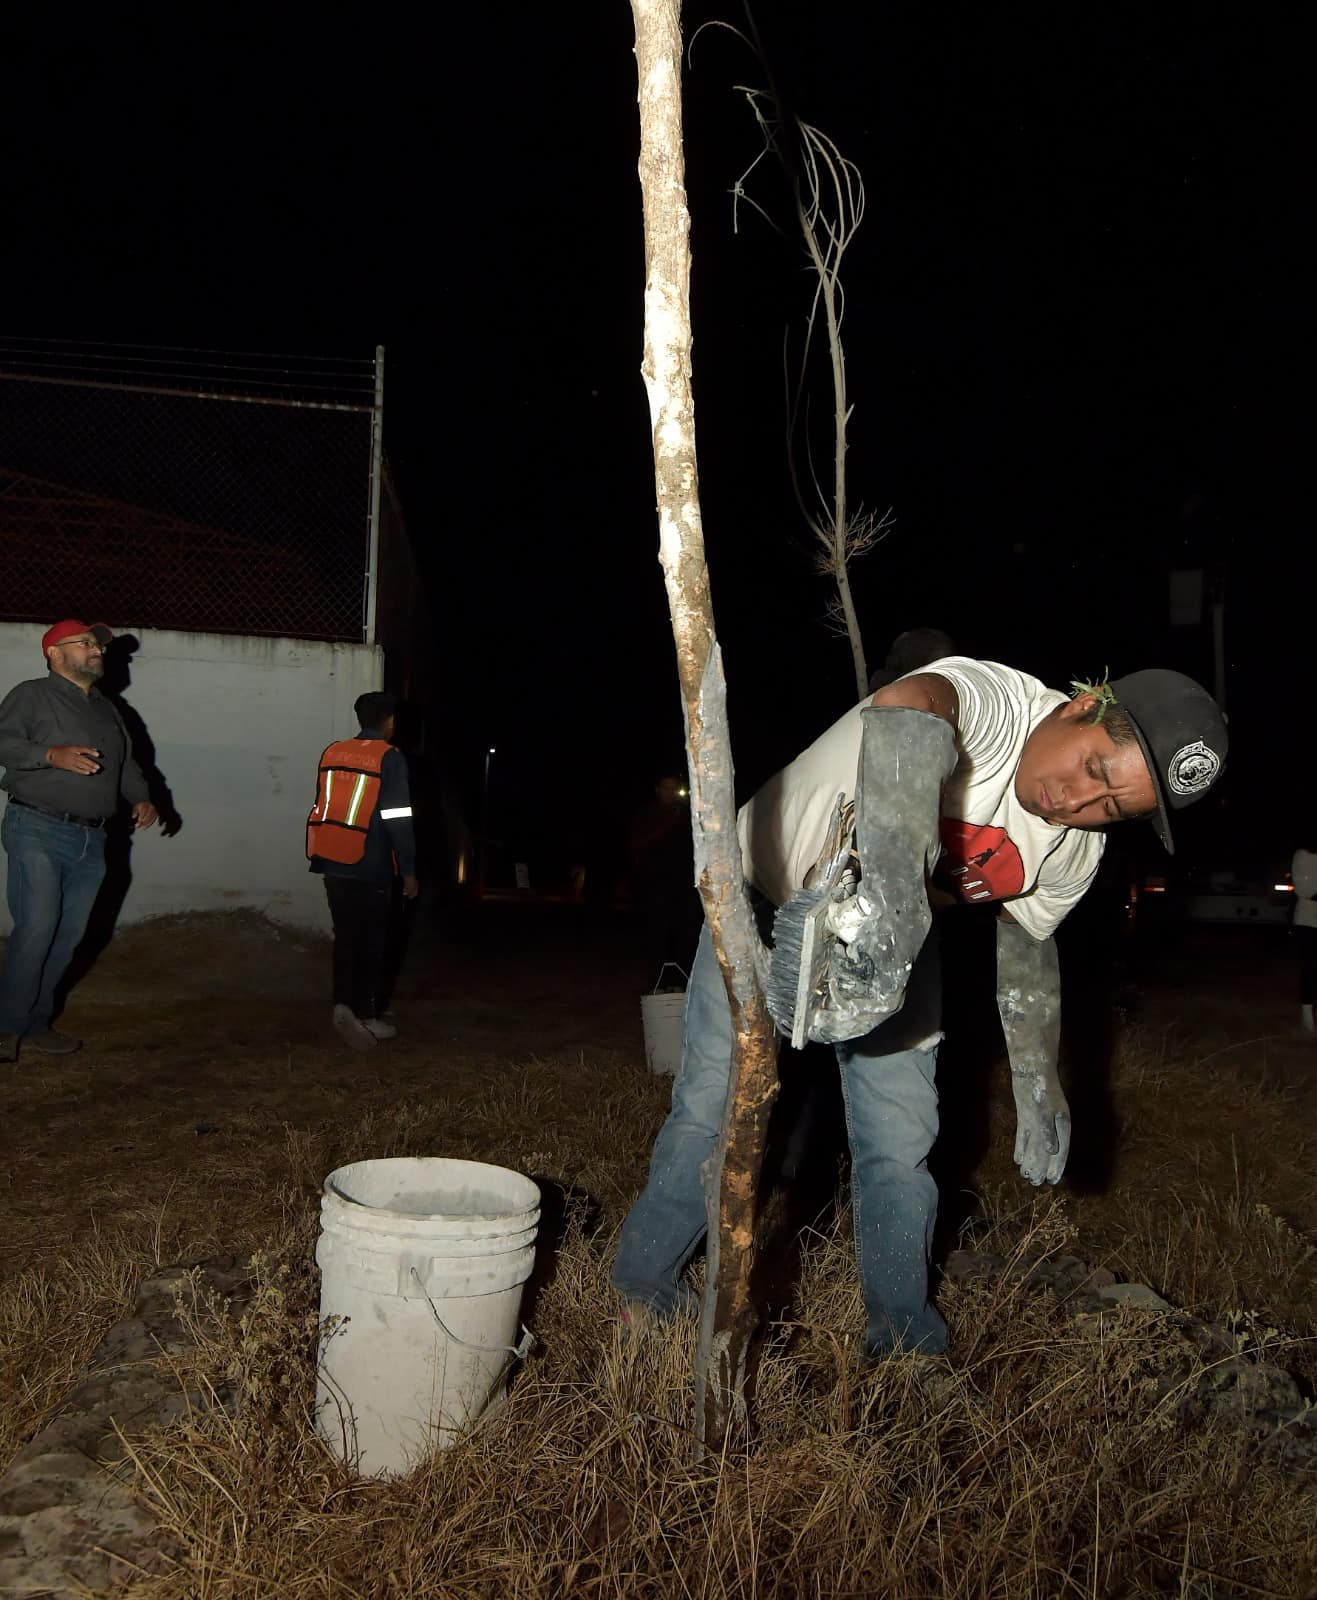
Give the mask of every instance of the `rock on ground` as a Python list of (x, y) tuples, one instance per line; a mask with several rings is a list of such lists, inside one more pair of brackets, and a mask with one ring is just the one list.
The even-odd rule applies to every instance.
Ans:
[(130, 1318), (116, 1325), (92, 1354), (85, 1377), (67, 1397), (56, 1415), (15, 1457), (0, 1481), (0, 1594), (22, 1600), (71, 1600), (165, 1566), (171, 1554), (151, 1515), (133, 1495), (121, 1434), (172, 1421), (212, 1401), (182, 1389), (172, 1376), (169, 1359), (190, 1347), (189, 1319), (203, 1324), (216, 1313), (238, 1315), (247, 1300), (251, 1280), (244, 1264), (223, 1256), (196, 1265), (165, 1268), (142, 1283)]

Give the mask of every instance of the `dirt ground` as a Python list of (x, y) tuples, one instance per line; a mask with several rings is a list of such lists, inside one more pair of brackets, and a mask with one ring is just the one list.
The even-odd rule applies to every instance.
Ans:
[[(63, 1023), (86, 1047), (67, 1059), (27, 1055), (3, 1071), (0, 1261), (0, 1471), (50, 1418), (159, 1264), (254, 1252), (259, 1286), (242, 1321), (202, 1340), (190, 1369), (199, 1394), (236, 1388), (236, 1411), (213, 1406), (132, 1438), (133, 1492), (150, 1508), (174, 1565), (129, 1587), (142, 1600), (393, 1600), (562, 1600), (563, 1595), (819, 1595), (1142, 1594), (1311, 1596), (1317, 1567), (1311, 1473), (1283, 1470), (1249, 1434), (1174, 1422), (1161, 1383), (1179, 1338), (1158, 1314), (1128, 1309), (1091, 1330), (1021, 1278), (940, 1283), (951, 1338), (945, 1393), (922, 1388), (914, 1362), (859, 1363), (860, 1310), (844, 1196), (844, 1143), (829, 1052), (785, 1056), (767, 1172), (761, 1292), (773, 1316), (755, 1392), (756, 1439), (714, 1472), (690, 1456), (691, 1345), (684, 1324), (634, 1344), (606, 1279), (615, 1228), (641, 1183), (670, 1089), (643, 1064), (640, 942), (627, 916), (608, 907), (494, 903), (431, 921), (413, 942), (397, 994), (401, 1036), (366, 1055), (349, 1054), (329, 1028), (328, 946), (246, 915), (173, 919), (122, 930), (74, 991)], [(961, 1240), (997, 1262), (1079, 1259), (1224, 1329), (1250, 1360), (1290, 1371), (1310, 1398), (1317, 1380), (1317, 1046), (1296, 1036), (1293, 964), (1283, 929), (1192, 929), (1120, 949), (1079, 923), (1062, 946), (1068, 1083), (1076, 1130), (1065, 1183), (1055, 1192), (1021, 1185), (1012, 1163), (1014, 1118), (992, 994), (991, 925), (971, 915), (944, 928), (948, 1036), (938, 1064), (944, 1127), (933, 1158), (943, 1203), (938, 1258)], [(536, 1265), (521, 1311), (540, 1342), (500, 1417), (402, 1479), (372, 1483), (331, 1461), (313, 1431), (319, 1288), (313, 1248), (323, 1177), (349, 1159), (425, 1153), (492, 1161), (534, 1176), (544, 1196)]]
[(122, 930), (72, 994), (59, 1027), (85, 1040), (79, 1054), (55, 1059), (29, 1052), (4, 1071), (3, 1232), (0, 1236), (0, 1275), (46, 1261), (96, 1230), (155, 1228), (163, 1251), (241, 1248), (281, 1197), (253, 1186), (252, 1175), (284, 1168), (289, 1151), (313, 1136), (331, 1153), (335, 1129), (349, 1130), (373, 1110), (482, 1096), (515, 1065), (536, 1057), (581, 1057), (646, 1077), (639, 1021), (640, 969), (626, 938), (619, 947), (607, 924), (583, 927), (572, 906), (491, 905), (464, 919), (459, 932), (423, 929), (412, 939), (396, 998), (402, 1026), (399, 1038), (365, 1056), (347, 1051), (329, 1027), (329, 943), (246, 914), (161, 919)]
[[(4, 1072), (2, 1277), (47, 1265), (106, 1230), (145, 1241), (157, 1260), (251, 1248), (297, 1188), (307, 1204), (335, 1161), (366, 1152), (374, 1117), (394, 1147), (409, 1115), (431, 1128), (437, 1108), (448, 1134), (442, 1153), (501, 1161), (587, 1196), (603, 1220), (617, 1220), (639, 1183), (668, 1089), (644, 1070), (639, 942), (623, 911), (585, 906), (490, 903), (418, 929), (398, 987), (401, 1037), (365, 1056), (348, 1052), (328, 1027), (328, 945), (246, 914), (167, 919), (123, 929), (72, 994), (61, 1026), (86, 1040), (82, 1052), (63, 1059), (27, 1054)], [(1310, 1300), (1317, 1207), (1312, 1135), (1317, 1124), (1317, 1048), (1294, 1034), (1293, 967), (1284, 930), (1197, 928), (1150, 940), (1131, 971), (1067, 952), (1067, 1046), (1076, 1129), (1068, 1202), (1092, 1252), (1188, 1301), (1225, 1296), (1225, 1286), (1196, 1283), (1193, 1238), (1227, 1218), (1241, 1233), (1238, 1295), (1293, 1323)], [(946, 1130), (937, 1158), (949, 1236), (989, 1205), (1026, 1205), (1032, 1193), (1010, 1179), (1011, 1114), (983, 962), (948, 1006), (949, 1036), (940, 1073)], [(824, 1187), (834, 1185), (839, 1144), (829, 1064), (808, 1056), (788, 1067), (785, 1118), (808, 1083), (820, 1084), (822, 1110), (815, 1123)], [(1265, 1251), (1250, 1269), (1248, 1230), (1276, 1233), (1295, 1268), (1281, 1284)], [(610, 1098), (617, 1099), (616, 1139), (599, 1138)], [(976, 956), (969, 944), (950, 951), (953, 974)]]

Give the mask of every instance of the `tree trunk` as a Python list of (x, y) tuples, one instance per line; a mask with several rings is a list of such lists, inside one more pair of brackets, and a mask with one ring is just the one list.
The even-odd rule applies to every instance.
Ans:
[(687, 736), (696, 878), (732, 1009), (735, 1046), (721, 1141), (706, 1181), (709, 1204), (708, 1273), (696, 1373), (696, 1430), (709, 1448), (719, 1450), (733, 1429), (748, 1422), (745, 1389), (747, 1350), (757, 1322), (749, 1287), (756, 1192), (768, 1115), (777, 1092), (776, 1037), (764, 1001), (759, 969), (764, 956), (744, 886), (735, 821), (734, 784), (721, 657), (716, 638), (699, 506), (691, 370), (689, 214), (686, 207), (682, 129), (680, 0), (632, 0), (637, 42), (641, 144), (639, 167), (643, 199), (646, 258), (644, 355), (642, 369), (651, 411), (661, 561), (668, 595)]
[(869, 694), (868, 683), (869, 677), (859, 622), (854, 603), (847, 560), (843, 554), (836, 576), (840, 609), (845, 622), (848, 639), (851, 647), (853, 669), (855, 673), (858, 699), (863, 699)]

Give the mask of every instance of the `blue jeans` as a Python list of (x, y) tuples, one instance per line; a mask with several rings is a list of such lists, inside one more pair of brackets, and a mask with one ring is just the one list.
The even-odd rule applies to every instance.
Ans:
[(0, 1032), (24, 1035), (48, 1028), (53, 1013), (54, 993), (83, 937), (105, 873), (105, 831), (61, 821), (32, 809), (6, 804), (0, 834), (8, 859), (7, 901), (14, 924), (0, 981)]
[[(914, 966), (902, 1011), (866, 1036), (836, 1047), (852, 1161), (852, 1204), (857, 1262), (867, 1317), (865, 1350), (876, 1357), (898, 1347), (937, 1353), (946, 1347), (946, 1324), (929, 1299), (929, 1264), (938, 1193), (926, 1165), (938, 1128), (935, 1068), (940, 1037), (940, 971), (936, 937), (930, 937)], [(693, 1302), (692, 1292), (680, 1277), (706, 1231), (703, 1167), (715, 1149), (725, 1100), (732, 1050), (732, 1025), (726, 995), (707, 927), (701, 936), (687, 995), (682, 1065), (674, 1082), (672, 1108), (653, 1148), (648, 1183), (624, 1223), (611, 1278), (624, 1297), (646, 1303), (660, 1316), (669, 1316)]]

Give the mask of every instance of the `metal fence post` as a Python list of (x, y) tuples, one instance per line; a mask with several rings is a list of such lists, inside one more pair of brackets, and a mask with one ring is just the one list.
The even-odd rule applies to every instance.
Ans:
[(366, 574), (365, 611), (363, 634), (365, 644), (375, 644), (379, 575), (381, 491), (383, 472), (383, 412), (384, 346), (377, 346), (375, 353), (375, 378), (374, 401), (371, 413), (371, 439), (368, 568)]

